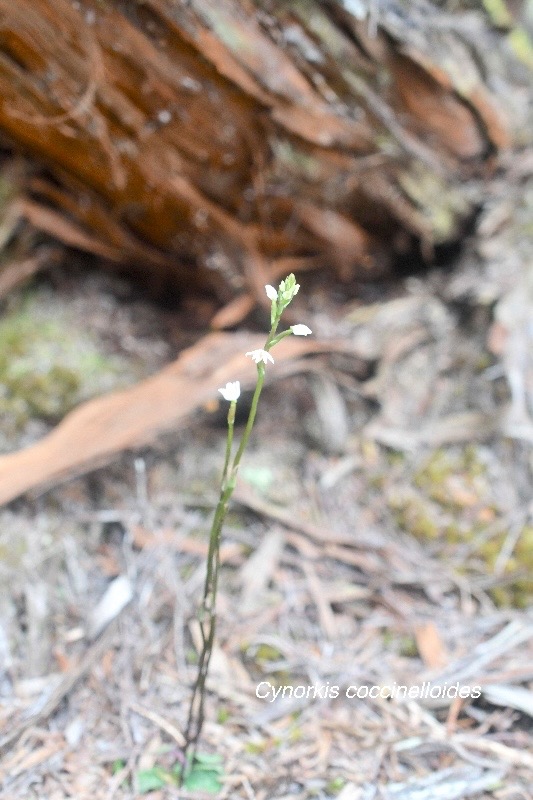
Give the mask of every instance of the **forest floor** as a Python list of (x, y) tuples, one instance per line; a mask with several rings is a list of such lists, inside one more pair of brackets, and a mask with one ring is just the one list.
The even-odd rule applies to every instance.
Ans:
[[(197, 784), (227, 799), (452, 800), (468, 797), (527, 800), (533, 784), (533, 590), (532, 395), (533, 281), (527, 245), (501, 236), (502, 200), (495, 198), (478, 224), (484, 237), (468, 243), (456, 265), (377, 285), (344, 287), (327, 278), (300, 276), (310, 326), (317, 336), (343, 338), (365, 357), (366, 374), (355, 374), (345, 356), (319, 356), (309, 374), (274, 380), (267, 387), (223, 537), (217, 645), (213, 660)], [(206, 543), (225, 440), (223, 409), (213, 404), (191, 417), (187, 427), (83, 477), (14, 502), (0, 512), (0, 798), (19, 798), (134, 798), (152, 789), (151, 798), (203, 796), (175, 785), (198, 644), (196, 615), (203, 578)], [(3, 410), (0, 437), (3, 452), (36, 441), (68, 408), (94, 394), (130, 384), (156, 371), (198, 336), (185, 312), (164, 310), (137, 296), (119, 278), (61, 269), (12, 295), (5, 303), (0, 334), (22, 365), (17, 374), (0, 362)], [(533, 204), (530, 190), (523, 190), (511, 215)]]

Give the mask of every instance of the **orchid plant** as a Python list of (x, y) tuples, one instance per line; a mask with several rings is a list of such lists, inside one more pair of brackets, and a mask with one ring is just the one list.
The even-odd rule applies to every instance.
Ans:
[(267, 364), (275, 364), (270, 351), (284, 338), (291, 335), (304, 336), (311, 334), (311, 330), (304, 324), (296, 324), (281, 333), (277, 332), (283, 312), (295, 297), (300, 287), (291, 273), (276, 289), (269, 284), (265, 288), (267, 296), (271, 303), (271, 327), (263, 348), (247, 352), (246, 356), (251, 358), (257, 366), (257, 380), (248, 417), (240, 443), (233, 456), (233, 445), (236, 408), (240, 395), (240, 381), (229, 382), (218, 390), (229, 405), (227, 420), (228, 426), (224, 464), (219, 497), (210, 531), (205, 582), (199, 620), (202, 648), (199, 658), (197, 675), (192, 694), (185, 733), (185, 763), (193, 764), (196, 747), (201, 735), (204, 720), (206, 681), (215, 638), (216, 622), (216, 604), (220, 565), (220, 538), (230, 499), (234, 490), (241, 460), (248, 443), (255, 419), (261, 393), (263, 388)]

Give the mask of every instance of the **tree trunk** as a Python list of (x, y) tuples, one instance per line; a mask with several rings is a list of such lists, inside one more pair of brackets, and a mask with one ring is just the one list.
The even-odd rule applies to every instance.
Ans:
[(491, 32), (476, 13), (453, 17), (422, 0), (406, 4), (398, 0), (367, 4), (359, 0), (169, 0), (0, 0), (0, 127), (8, 144), (32, 159), (18, 214), (70, 244), (181, 284), (211, 288), (223, 302), (258, 289), (288, 270), (334, 265), (343, 278), (381, 275), (396, 258), (417, 252), (429, 256), (435, 246), (456, 239), (479, 198), (480, 186), (493, 169), (499, 151), (509, 145), (509, 129), (478, 53), (494, 51)]

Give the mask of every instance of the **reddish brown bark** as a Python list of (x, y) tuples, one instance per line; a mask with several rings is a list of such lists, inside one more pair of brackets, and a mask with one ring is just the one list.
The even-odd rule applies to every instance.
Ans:
[(419, 243), (426, 254), (437, 243), (454, 239), (471, 209), (473, 191), (463, 191), (467, 182), (490, 171), (494, 155), (510, 143), (506, 122), (486, 87), (475, 58), (460, 36), (435, 26), (423, 31), (413, 9), (413, 21), (402, 22), (401, 7), (390, 3), (380, 21), (355, 19), (337, 0), (295, 2), (248, 0), (144, 0), (140, 2), (81, 0), (0, 0), (0, 129), (10, 142), (41, 167), (28, 182), (18, 211), (34, 224), (71, 244), (114, 261), (139, 265), (156, 275), (212, 287), (225, 301), (292, 269), (334, 264), (343, 276), (381, 274), (396, 256)]

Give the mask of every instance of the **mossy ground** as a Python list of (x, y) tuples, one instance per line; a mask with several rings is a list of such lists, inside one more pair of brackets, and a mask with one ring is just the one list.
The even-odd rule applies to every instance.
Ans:
[[(0, 431), (0, 450), (7, 451), (30, 442), (44, 433), (81, 402), (95, 396), (132, 384), (146, 374), (146, 366), (137, 355), (123, 352), (113, 344), (101, 324), (94, 324), (94, 319), (103, 309), (91, 303), (91, 297), (76, 297), (72, 303), (44, 283), (38, 283), (10, 297), (0, 313), (0, 413), (2, 420)], [(109, 331), (114, 322), (109, 318)]]
[(25, 292), (0, 320), (0, 407), (2, 414), (13, 416), (16, 427), (22, 427), (33, 416), (55, 421), (63, 416), (79, 401), (113, 386), (127, 375), (127, 369), (123, 360), (104, 353), (95, 338), (87, 335), (74, 319), (69, 319), (68, 310), (43, 301), (38, 292)]
[[(459, 570), (468, 574), (483, 572), (490, 575), (497, 571), (505, 580), (489, 591), (497, 605), (526, 607), (533, 597), (533, 526), (523, 523), (518, 530), (513, 530), (513, 521), (508, 519), (495, 500), (487, 468), (476, 445), (458, 447), (437, 449), (425, 457), (419, 467), (415, 469), (410, 484), (402, 489), (390, 488), (387, 493), (387, 503), (393, 519), (401, 530), (418, 539), (434, 542), (444, 555), (466, 553)], [(511, 536), (514, 544), (504, 559), (503, 554)]]

